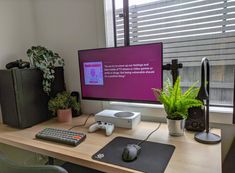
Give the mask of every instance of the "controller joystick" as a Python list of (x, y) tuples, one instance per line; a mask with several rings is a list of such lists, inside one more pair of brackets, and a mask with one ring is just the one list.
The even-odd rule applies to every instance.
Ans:
[(7, 64), (6, 63), (6, 67), (5, 65), (6, 69), (10, 69), (16, 67), (18, 67), (20, 69), (29, 68), (30, 67), (30, 63), (25, 61), (23, 61), (20, 59), (21, 60), (17, 60), (13, 62), (11, 62)]
[(106, 136), (110, 136), (113, 132), (114, 128), (114, 124), (105, 122), (98, 121), (94, 124), (92, 124), (89, 128), (88, 132), (92, 133), (93, 132), (98, 131), (96, 130), (102, 129), (106, 130)]

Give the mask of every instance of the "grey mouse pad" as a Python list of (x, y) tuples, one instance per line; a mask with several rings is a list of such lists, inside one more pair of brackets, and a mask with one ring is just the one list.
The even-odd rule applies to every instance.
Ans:
[(117, 137), (113, 139), (113, 140), (92, 156), (92, 159), (107, 163), (108, 163), (132, 169), (148, 173), (164, 173), (164, 172), (171, 157), (175, 149), (175, 146), (171, 145), (152, 142), (147, 141), (142, 144), (141, 147), (141, 151), (137, 159), (132, 162), (126, 162), (122, 161), (122, 154), (124, 147), (128, 144), (136, 144), (141, 140), (138, 140), (130, 138), (121, 137)]

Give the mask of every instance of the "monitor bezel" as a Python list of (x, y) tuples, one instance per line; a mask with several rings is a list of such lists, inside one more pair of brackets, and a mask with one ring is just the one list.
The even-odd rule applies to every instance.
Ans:
[(136, 45), (124, 46), (116, 47), (98, 48), (94, 49), (90, 49), (78, 50), (78, 61), (80, 77), (81, 95), (82, 99), (85, 100), (103, 101), (112, 101), (123, 102), (140, 103), (160, 104), (161, 102), (156, 99), (156, 101), (144, 100), (140, 100), (124, 99), (108, 98), (90, 97), (84, 97), (83, 94), (83, 88), (82, 83), (81, 83), (83, 78), (82, 77), (82, 69), (80, 65), (81, 65), (80, 58), (80, 52), (94, 50), (101, 50), (112, 49), (116, 49), (130, 47), (135, 47), (149, 45), (153, 45), (157, 44), (161, 46), (161, 65), (161, 84), (161, 89), (163, 89), (163, 43), (161, 42), (159, 42), (157, 43), (142, 44)]

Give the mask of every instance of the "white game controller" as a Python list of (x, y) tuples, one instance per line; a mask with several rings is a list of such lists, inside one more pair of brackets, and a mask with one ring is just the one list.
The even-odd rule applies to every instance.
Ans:
[(110, 123), (103, 122), (99, 121), (95, 122), (97, 123), (91, 125), (89, 128), (88, 132), (94, 132), (98, 130), (99, 129), (105, 129), (106, 131), (106, 136), (110, 136), (113, 132), (114, 128), (114, 124)]

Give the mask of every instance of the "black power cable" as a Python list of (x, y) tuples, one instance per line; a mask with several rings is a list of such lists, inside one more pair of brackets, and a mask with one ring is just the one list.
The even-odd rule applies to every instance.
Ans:
[(139, 146), (141, 145), (148, 140), (150, 136), (160, 128), (161, 124), (160, 122), (158, 126), (155, 130), (154, 130), (143, 140), (136, 144)]
[(72, 130), (73, 128), (85, 126), (88, 120), (91, 116), (95, 116), (94, 115), (92, 112), (91, 114), (89, 114), (83, 124), (81, 124), (73, 126), (67, 130)]

